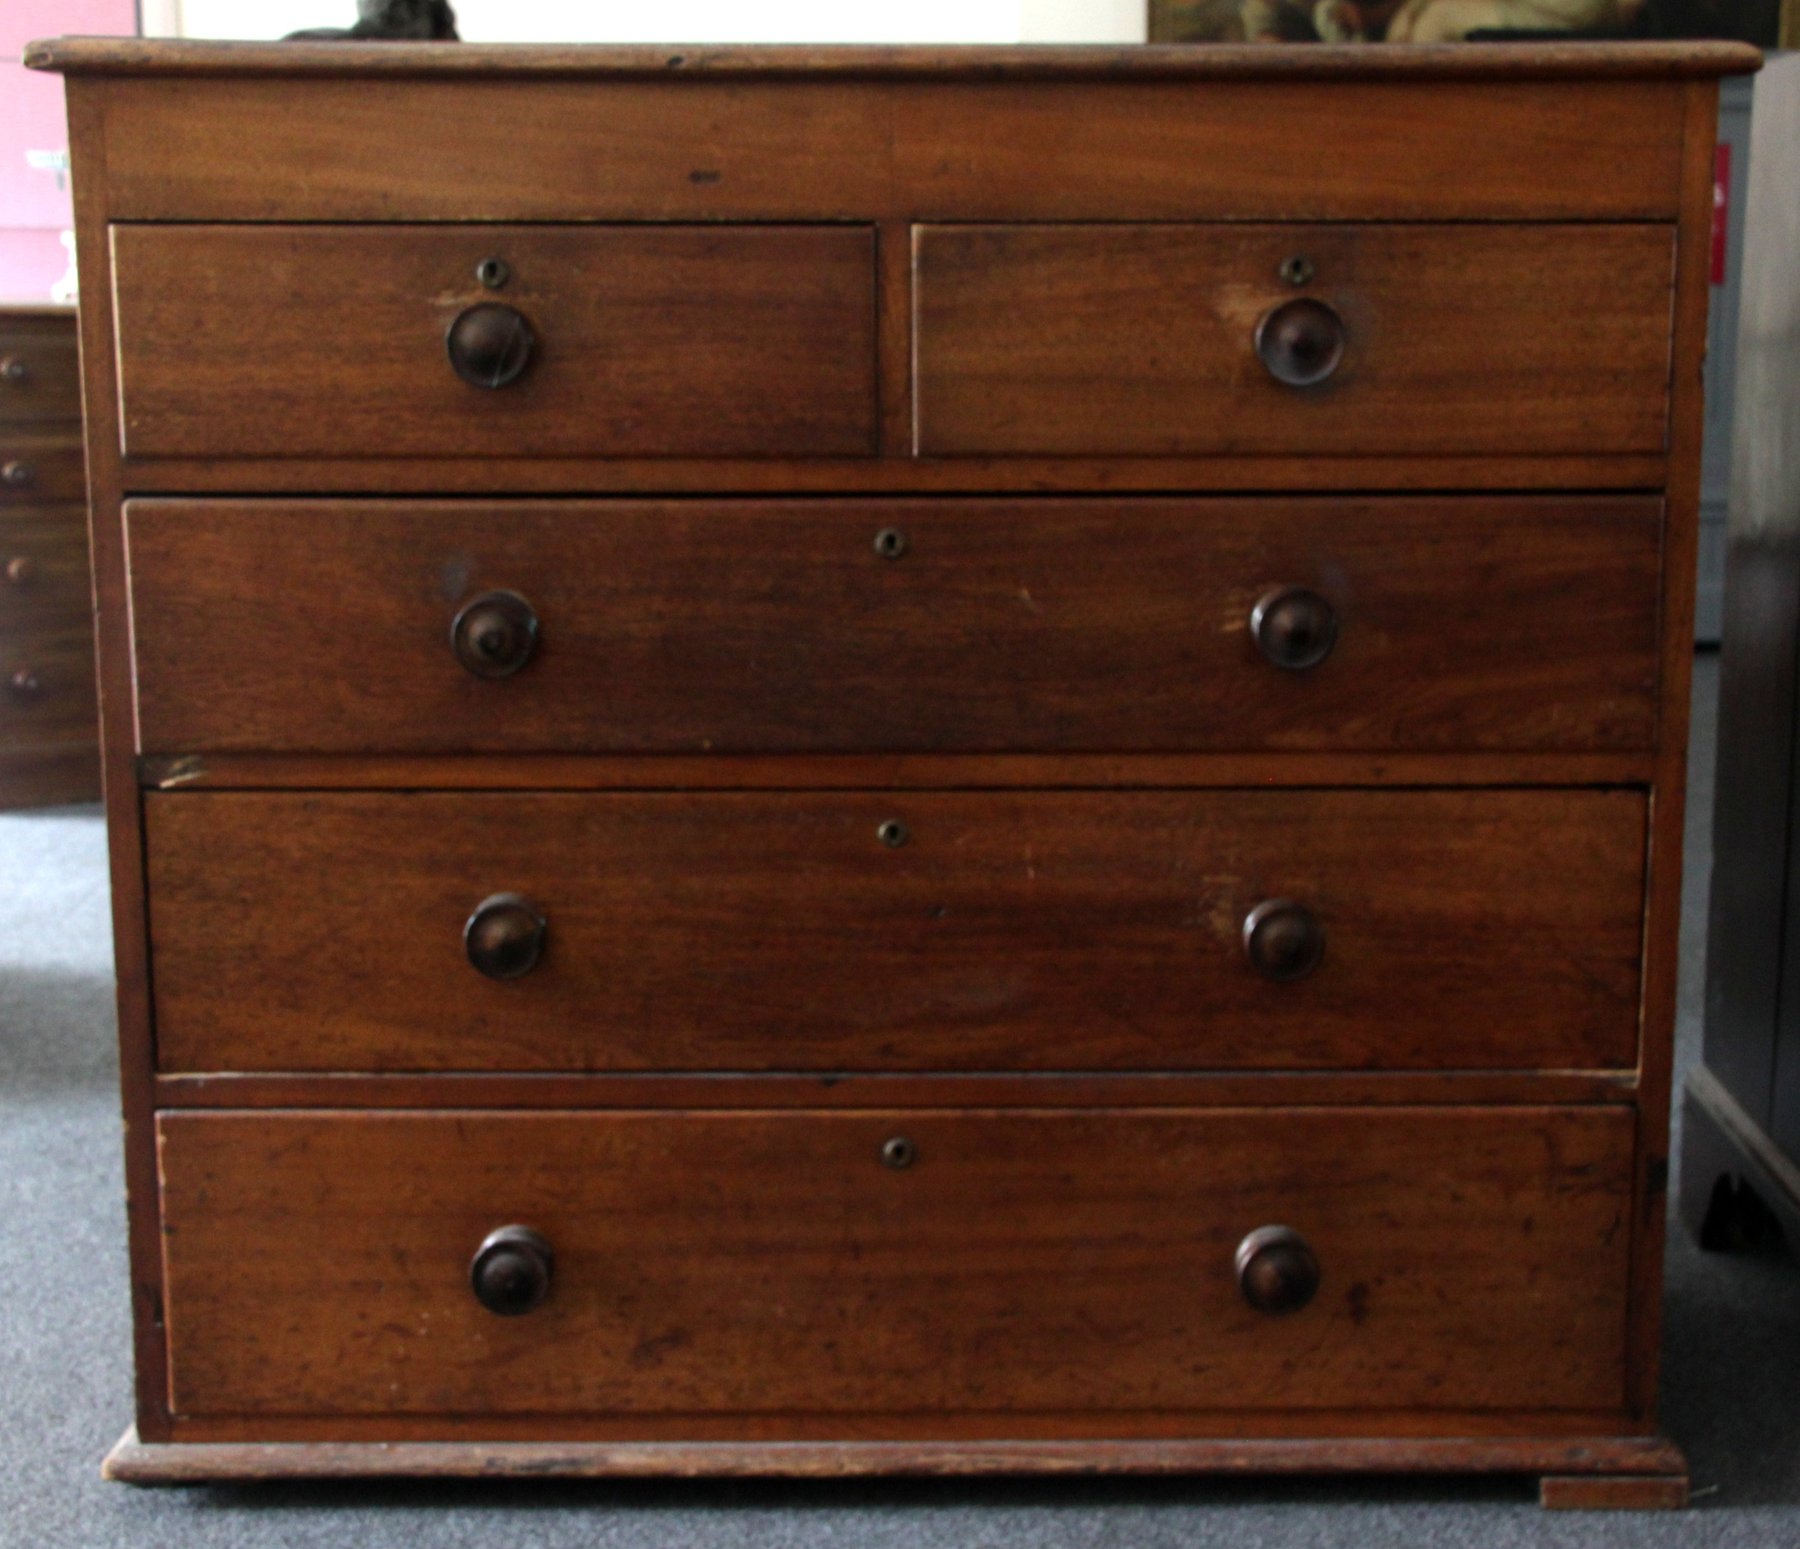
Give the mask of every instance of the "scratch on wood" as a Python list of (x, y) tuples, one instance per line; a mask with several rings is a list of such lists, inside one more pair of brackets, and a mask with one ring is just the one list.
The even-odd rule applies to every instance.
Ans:
[(202, 780), (206, 777), (207, 771), (202, 759), (197, 756), (189, 755), (176, 760), (158, 778), (157, 785), (159, 789), (165, 790)]

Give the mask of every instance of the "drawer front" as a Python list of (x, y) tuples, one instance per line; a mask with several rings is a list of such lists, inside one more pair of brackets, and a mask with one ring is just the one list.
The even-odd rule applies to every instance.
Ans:
[[(698, 1424), (708, 1415), (762, 1415), (772, 1436), (812, 1415), (868, 1415), (873, 1427), (1004, 1434), (1021, 1422), (1092, 1436), (1203, 1411), (1360, 1410), (1379, 1429), (1382, 1412), (1507, 1410), (1616, 1410), (1622, 1405), (1633, 1119), (1626, 1108), (1326, 1110), (718, 1113), (188, 1113), (159, 1118), (171, 1399), (177, 1415), (581, 1415)], [(1249, 1306), (1234, 1261), (1247, 1234), (1277, 1224), (1299, 1234), (1317, 1267), (1316, 1295), (1301, 1310), (1278, 1316)], [(490, 1232), (512, 1224), (540, 1233), (551, 1259), (510, 1249), (521, 1291), (548, 1294), (523, 1316), (496, 1316), (471, 1293), (471, 1260)], [(1306, 1270), (1290, 1246), (1285, 1287), (1304, 1290)]]
[[(630, 752), (1131, 751), (1298, 749), (1639, 749), (1655, 740), (1661, 503), (1650, 497), (1445, 499), (708, 501), (521, 503), (136, 501), (128, 509), (142, 751)], [(517, 593), (532, 615), (500, 619), (500, 660), (466, 668), (453, 644), (453, 622), (487, 639), (493, 592)]]
[(50, 422), (74, 422), (78, 427), (82, 416), (77, 335), (72, 318), (0, 316), (0, 446), (4, 445), (9, 428), (34, 426)]
[(88, 557), (87, 511), (83, 505), (0, 508), (0, 638), (17, 644), (22, 634), (49, 630), (92, 631), (92, 601)]
[(0, 513), (20, 506), (66, 502), (85, 503), (86, 486), (83, 444), (79, 433), (44, 433), (36, 429), (0, 423)]
[(93, 632), (89, 621), (39, 629), (28, 624), (13, 629), (0, 617), (0, 746), (12, 752), (96, 741), (98, 720)]
[(1082, 226), (928, 226), (915, 232), (917, 448), (922, 455), (1659, 453), (1665, 445), (1670, 369), (1674, 231), (1666, 226), (1482, 225)]
[[(875, 434), (873, 237), (868, 227), (118, 227), (113, 230), (123, 449), (128, 456), (295, 457), (861, 456), (872, 452)], [(504, 284), (485, 286), (477, 273), (489, 260), (504, 266)]]
[(1633, 1067), (1636, 1058), (1646, 803), (1637, 792), (1537, 791), (765, 794), (149, 794), (146, 828), (158, 1059), (166, 1070), (954, 1070)]

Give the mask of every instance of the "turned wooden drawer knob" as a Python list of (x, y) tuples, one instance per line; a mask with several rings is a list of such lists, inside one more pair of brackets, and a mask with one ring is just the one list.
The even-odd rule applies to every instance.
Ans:
[(1318, 1260), (1305, 1240), (1291, 1228), (1275, 1225), (1261, 1227), (1244, 1237), (1236, 1252), (1236, 1270), (1239, 1287), (1246, 1302), (1257, 1311), (1272, 1315), (1296, 1312), (1311, 1302), (1319, 1287), (1321, 1275)]
[(1259, 321), (1254, 338), (1255, 351), (1272, 377), (1290, 387), (1303, 388), (1321, 384), (1336, 372), (1345, 351), (1345, 330), (1341, 317), (1331, 306), (1314, 298), (1300, 298), (1281, 303)]
[(20, 667), (10, 674), (8, 684), (11, 694), (17, 699), (23, 701), (33, 701), (43, 697), (44, 686), (42, 681), (34, 670), (28, 667)]
[(30, 367), (25, 359), (16, 355), (8, 355), (0, 358), (0, 382), (9, 385), (22, 385), (31, 379)]
[(540, 1233), (521, 1225), (506, 1225), (491, 1232), (483, 1241), (470, 1264), (470, 1284), (478, 1303), (498, 1316), (520, 1316), (533, 1310), (547, 1298), (551, 1284), (554, 1256), (550, 1243)]
[(459, 661), (472, 675), (492, 679), (510, 676), (525, 666), (534, 653), (539, 635), (539, 621), (529, 601), (511, 591), (492, 591), (478, 595), (463, 606), (452, 622), (452, 644)]
[(16, 556), (7, 560), (4, 571), (7, 582), (13, 586), (24, 587), (34, 583), (39, 570), (36, 563), (30, 556)]
[(1330, 655), (1337, 640), (1338, 624), (1334, 610), (1325, 598), (1306, 587), (1286, 586), (1272, 590), (1257, 601), (1250, 614), (1249, 628), (1257, 649), (1271, 664), (1289, 671), (1302, 671), (1316, 666)]
[(1303, 978), (1318, 966), (1325, 948), (1324, 932), (1316, 917), (1301, 904), (1287, 899), (1271, 899), (1258, 904), (1245, 918), (1242, 934), (1246, 956), (1257, 971), (1273, 981), (1287, 982)]
[(517, 380), (528, 368), (537, 342), (529, 321), (514, 307), (493, 301), (468, 307), (451, 323), (445, 339), (449, 358), (458, 376), (467, 383), (485, 389), (499, 389)]
[(30, 463), (19, 459), (10, 459), (0, 465), (0, 483), (10, 488), (23, 488), (33, 484), (36, 472)]
[(516, 979), (530, 972), (540, 960), (547, 935), (547, 920), (527, 898), (515, 893), (497, 893), (483, 900), (469, 917), (464, 927), (464, 946), (469, 962), (486, 977), (500, 981)]

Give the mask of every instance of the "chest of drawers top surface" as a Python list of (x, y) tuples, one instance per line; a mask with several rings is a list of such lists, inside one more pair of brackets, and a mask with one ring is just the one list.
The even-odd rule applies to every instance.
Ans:
[(1755, 65), (1736, 45), (1306, 49), (643, 49), (157, 44), (82, 39), (34, 46), (29, 62), (69, 73), (87, 349), (133, 1212), (141, 1442), (117, 1466), (147, 1475), (384, 1466), (374, 1444), (436, 1444), (453, 1470), (563, 1444), (560, 1469), (984, 1468), (1201, 1466), (1275, 1458), (1614, 1473), (1667, 1496), (1682, 1464), (1653, 1437), (1658, 1291), (1715, 77)]

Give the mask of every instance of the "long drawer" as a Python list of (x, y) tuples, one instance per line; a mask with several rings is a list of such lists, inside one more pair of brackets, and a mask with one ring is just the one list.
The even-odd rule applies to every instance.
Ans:
[(1621, 1408), (1634, 1121), (1628, 1108), (955, 1111), (756, 1113), (182, 1113), (158, 1118), (172, 1408), (178, 1416), (579, 1415), (700, 1422), (707, 1415), (763, 1415), (772, 1436), (816, 1413), (886, 1417), (889, 1427), (1056, 1425), (1104, 1435), (1200, 1412), (1358, 1410), (1375, 1431), (1385, 1410), (1491, 1411)]
[(1632, 1067), (1636, 1062), (1646, 805), (1639, 792), (1529, 791), (768, 794), (149, 794), (145, 806), (157, 1054), (164, 1070), (955, 1070)]
[(281, 457), (868, 456), (875, 438), (874, 243), (869, 226), (123, 226), (113, 228), (122, 448), (127, 456)]
[(1648, 225), (1075, 225), (926, 227), (915, 232), (917, 445), (921, 454), (1480, 454), (1661, 452), (1666, 442), (1674, 265), (1673, 228)]
[(1467, 497), (1377, 499), (707, 500), (529, 502), (133, 500), (127, 508), (140, 743), (143, 751), (514, 752), (1149, 751), (1295, 749), (1644, 749), (1655, 743), (1662, 505), (1655, 497)]

